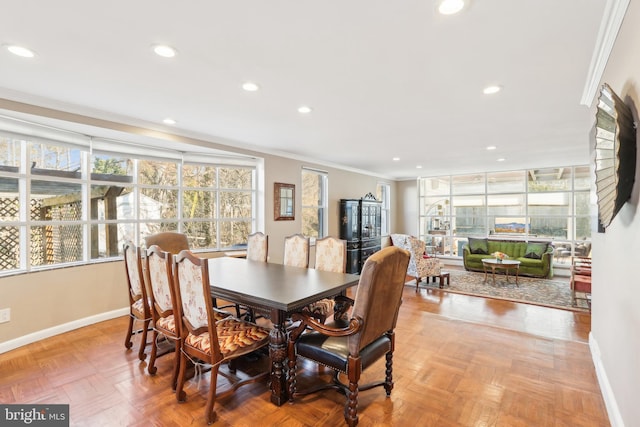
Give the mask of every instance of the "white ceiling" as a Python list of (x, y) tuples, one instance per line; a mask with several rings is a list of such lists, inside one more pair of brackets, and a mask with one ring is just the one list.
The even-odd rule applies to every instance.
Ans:
[[(250, 0), (218, 1), (118, 0), (91, 2), (84, 0), (3, 0), (0, 21), (0, 43), (26, 45), (38, 54), (30, 60), (0, 51), (0, 97), (172, 132), (256, 150), (318, 160), (326, 164), (342, 165), (397, 179), (486, 170), (490, 171), (589, 163), (589, 134), (595, 121), (590, 108), (580, 104), (605, 6), (605, 0), (475, 0), (462, 13), (452, 16), (438, 15), (433, 0)], [(156, 43), (170, 44), (180, 52), (173, 60), (157, 57), (149, 47)], [(239, 88), (245, 80), (256, 81), (262, 89), (252, 94)], [(487, 84), (500, 84), (504, 90), (493, 96), (482, 95)], [(314, 108), (308, 116), (296, 112), (302, 103)], [(179, 121), (174, 128), (160, 123), (167, 116)], [(498, 146), (496, 151), (486, 151), (488, 145)]]

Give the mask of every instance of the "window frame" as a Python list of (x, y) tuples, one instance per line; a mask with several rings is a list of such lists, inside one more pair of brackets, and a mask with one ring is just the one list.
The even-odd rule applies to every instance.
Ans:
[(377, 187), (377, 195), (381, 202), (381, 236), (386, 236), (390, 235), (391, 225), (391, 184), (384, 182), (378, 182)]
[[(591, 241), (595, 224), (589, 223), (590, 236), (577, 235), (579, 223), (582, 230), (586, 229), (585, 222), (591, 222), (592, 217), (591, 212), (576, 212), (576, 197), (581, 197), (590, 192), (584, 185), (586, 178), (585, 172), (590, 170), (588, 165), (576, 165), (552, 168), (515, 170), (503, 172), (489, 172), (480, 174), (452, 175), (437, 177), (422, 177), (417, 179), (418, 199), (418, 236), (429, 244), (433, 240), (444, 243), (442, 255), (461, 258), (460, 247), (468, 237), (478, 237), (511, 238), (539, 240), (571, 244), (572, 254), (577, 246)], [(521, 235), (512, 235), (490, 234), (497, 216), (506, 220), (512, 218), (516, 223), (524, 220), (526, 231)], [(547, 235), (535, 235), (532, 231), (532, 219), (534, 224), (560, 222), (566, 223), (567, 231), (565, 236), (551, 234)], [(457, 200), (466, 198), (471, 199), (478, 197), (484, 201), (476, 204), (467, 204), (471, 209), (477, 205), (477, 213), (460, 215), (456, 212)], [(490, 207), (490, 200), (516, 198), (520, 200), (519, 206), (523, 206), (522, 210), (511, 210), (508, 206), (498, 209)], [(556, 170), (557, 177), (553, 178), (546, 189), (544, 183), (532, 187), (529, 181), (544, 173), (549, 176), (549, 170)], [(566, 206), (566, 211), (552, 213), (540, 212), (535, 208), (541, 204), (534, 202), (549, 195), (549, 202), (542, 205), (549, 211), (555, 206)], [(458, 226), (474, 229), (474, 232), (459, 232)], [(509, 177), (502, 188), (494, 183)], [(463, 192), (464, 183), (478, 183), (478, 185), (466, 187), (467, 192)], [(549, 229), (553, 233), (561, 229), (557, 227)], [(519, 187), (523, 187), (521, 193), (513, 190)], [(478, 223), (478, 227), (471, 227), (472, 222)], [(562, 185), (558, 183), (563, 179), (567, 181)], [(558, 203), (558, 199), (565, 199), (564, 203)], [(479, 191), (484, 184), (485, 192)], [(463, 184), (455, 187), (456, 182)], [(434, 228), (434, 219), (438, 225)], [(438, 211), (437, 207), (445, 207)], [(588, 204), (593, 209), (593, 203)], [(482, 233), (477, 228), (483, 228)], [(441, 227), (442, 222), (447, 226)]]
[[(214, 218), (217, 222), (242, 221), (248, 223), (249, 233), (256, 230), (256, 224), (263, 223), (263, 211), (257, 207), (264, 206), (257, 196), (264, 193), (257, 188), (260, 181), (258, 174), (265, 173), (261, 165), (262, 159), (242, 155), (221, 157), (204, 153), (187, 153), (124, 141), (106, 141), (71, 132), (40, 129), (36, 123), (30, 124), (30, 132), (18, 133), (3, 126), (4, 122), (0, 122), (0, 146), (4, 149), (0, 176), (10, 187), (4, 194), (7, 200), (17, 200), (17, 213), (10, 213), (11, 218), (2, 224), (12, 251), (11, 259), (6, 266), (0, 266), (0, 277), (22, 273), (109, 261), (122, 258), (123, 227), (130, 227), (132, 242), (141, 246), (144, 237), (139, 232), (143, 223), (164, 222), (175, 224), (175, 231), (183, 231), (182, 197), (183, 187), (182, 168), (184, 164), (200, 163), (213, 167), (218, 171), (222, 168), (239, 168), (251, 171), (251, 178), (245, 178), (240, 188), (218, 188), (214, 189), (217, 199), (221, 191), (245, 192), (250, 198), (241, 211), (244, 216), (236, 218), (223, 218), (218, 210)], [(167, 187), (169, 192), (175, 191), (178, 198), (175, 217), (167, 218), (162, 217), (149, 219), (142, 217), (140, 199), (146, 190), (166, 187), (159, 183), (140, 183), (138, 165), (142, 162), (154, 161), (176, 165), (177, 182)], [(79, 186), (71, 193), (78, 196), (78, 218), (47, 219), (38, 217), (32, 217), (30, 205), (32, 183), (63, 182)], [(79, 227), (77, 234), (78, 245), (82, 246), (77, 255), (72, 255), (73, 261), (60, 262), (57, 257), (44, 259), (44, 263), (33, 264), (30, 234), (32, 229), (43, 226), (56, 228)], [(99, 186), (109, 186), (126, 187), (133, 214), (121, 219), (116, 214), (116, 219), (98, 218), (96, 206), (92, 206), (92, 191)], [(80, 167), (77, 163), (74, 155), (73, 170), (78, 176), (68, 177), (69, 166), (60, 164), (62, 169), (51, 168), (32, 174), (30, 152), (32, 144), (42, 144), (55, 150), (59, 147), (80, 149)], [(124, 172), (129, 178), (110, 180), (108, 175), (92, 173), (94, 156), (102, 155), (130, 159), (133, 163), (133, 168)], [(114, 227), (111, 232), (116, 234), (116, 241), (109, 245), (100, 235), (109, 227)], [(218, 251), (229, 249), (218, 244), (210, 247), (194, 249), (196, 251)], [(42, 132), (61, 138), (59, 140), (38, 136)], [(96, 249), (105, 245), (112, 248), (107, 251)], [(62, 252), (63, 259), (68, 256)]]
[[(305, 230), (305, 210), (312, 209), (317, 210), (318, 226), (318, 236), (309, 236), (314, 243), (316, 238), (322, 238), (328, 236), (328, 194), (329, 176), (328, 172), (316, 169), (306, 167), (302, 167), (301, 174), (301, 209), (300, 214), (301, 228), (301, 232), (304, 236)], [(305, 195), (304, 174), (306, 173), (318, 175), (320, 188), (319, 193), (319, 204), (305, 204), (306, 199)]]

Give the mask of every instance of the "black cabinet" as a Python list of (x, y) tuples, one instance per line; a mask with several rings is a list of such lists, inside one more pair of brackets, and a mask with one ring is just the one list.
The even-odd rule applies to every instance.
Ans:
[(376, 200), (374, 196), (369, 194), (361, 199), (341, 199), (340, 204), (340, 238), (347, 241), (347, 273), (360, 273), (366, 259), (381, 248), (381, 217), (382, 203)]

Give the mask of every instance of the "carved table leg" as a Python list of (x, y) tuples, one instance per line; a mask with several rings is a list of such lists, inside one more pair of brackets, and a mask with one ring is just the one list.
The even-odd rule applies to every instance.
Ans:
[(271, 402), (279, 407), (287, 401), (286, 374), (285, 369), (287, 337), (284, 325), (285, 315), (282, 311), (273, 309), (271, 312), (271, 319), (274, 325), (273, 329), (270, 332), (269, 352), (271, 361), (271, 372), (270, 376), (271, 392)]

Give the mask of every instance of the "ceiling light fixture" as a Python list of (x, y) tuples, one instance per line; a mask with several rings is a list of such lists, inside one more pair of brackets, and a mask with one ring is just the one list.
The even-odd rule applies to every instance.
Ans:
[(438, 5), (438, 10), (440, 14), (446, 15), (450, 15), (455, 14), (461, 11), (465, 6), (465, 0), (441, 0)]
[(417, 165), (416, 168), (418, 169), (422, 169), (422, 165)]
[(502, 162), (506, 160), (505, 158), (498, 158), (497, 160), (498, 162)]
[(250, 82), (249, 81), (242, 84), (242, 89), (246, 91), (253, 92), (257, 91), (259, 90), (259, 86), (256, 83)]
[(169, 46), (165, 45), (152, 45), (153, 52), (162, 57), (169, 58), (175, 57), (177, 53), (177, 51), (173, 48)]
[(488, 146), (487, 145), (486, 150), (491, 151), (491, 150), (495, 150), (498, 148), (495, 146)]
[(307, 114), (311, 112), (312, 112), (312, 108), (308, 106), (304, 105), (298, 108), (298, 112), (302, 114)]
[(393, 157), (392, 160), (394, 161), (398, 161), (401, 159), (398, 157)]
[(7, 50), (15, 55), (22, 57), (28, 58), (32, 58), (35, 56), (35, 52), (27, 48), (21, 46), (15, 45), (4, 45)]
[(483, 89), (483, 93), (488, 95), (497, 93), (501, 91), (502, 87), (498, 85), (490, 85), (492, 86), (488, 86)]
[(163, 118), (163, 123), (169, 125), (175, 125), (177, 124), (176, 120), (175, 120), (171, 118), (165, 118), (164, 120)]

